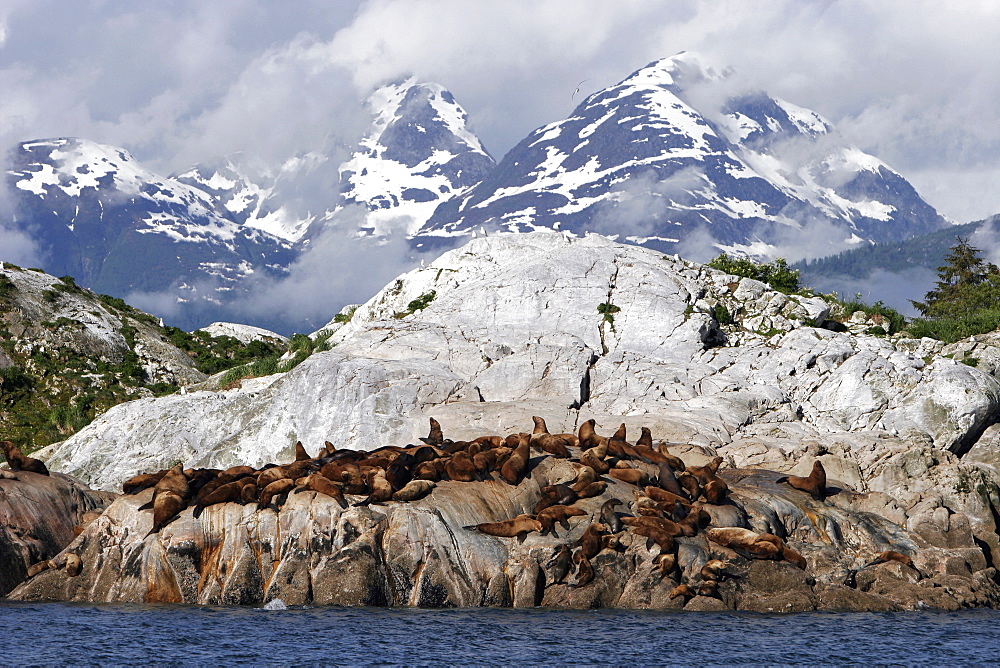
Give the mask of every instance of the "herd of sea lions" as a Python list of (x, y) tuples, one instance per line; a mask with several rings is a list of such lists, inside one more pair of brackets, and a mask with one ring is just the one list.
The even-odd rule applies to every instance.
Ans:
[[(557, 527), (570, 530), (572, 518), (582, 518), (587, 526), (578, 540), (559, 543), (544, 569), (561, 585), (575, 571), (574, 587), (585, 587), (596, 579), (592, 561), (604, 550), (621, 550), (636, 539), (622, 540), (628, 534), (644, 539), (647, 550), (658, 547), (651, 562), (666, 577), (678, 569), (677, 538), (704, 534), (708, 540), (748, 559), (785, 560), (805, 570), (807, 560), (776, 535), (735, 527), (708, 527), (712, 519), (704, 506), (724, 504), (730, 489), (718, 472), (724, 459), (717, 457), (700, 466), (689, 465), (668, 451), (666, 442), (654, 443), (649, 428), (643, 427), (637, 441), (629, 444), (624, 423), (610, 438), (595, 433), (595, 419), (584, 422), (577, 433), (550, 434), (543, 418), (534, 416), (534, 432), (485, 436), (468, 441), (446, 440), (438, 421), (430, 417), (430, 432), (420, 445), (386, 446), (368, 452), (336, 447), (328, 441), (315, 457), (310, 456), (301, 442), (295, 443), (295, 461), (284, 465), (236, 466), (226, 469), (183, 469), (181, 464), (155, 473), (137, 475), (123, 483), (123, 492), (128, 496), (153, 487), (153, 498), (138, 510), (153, 510), (153, 522), (147, 538), (177, 518), (185, 508), (192, 507), (195, 518), (208, 506), (224, 503), (255, 504), (258, 509), (281, 508), (290, 494), (311, 491), (331, 497), (342, 507), (414, 501), (429, 495), (440, 480), (467, 482), (499, 480), (516, 487), (530, 472), (532, 451), (567, 460), (577, 472), (574, 480), (542, 487), (532, 511), (503, 521), (469, 525), (464, 528), (491, 536), (523, 539), (532, 531), (557, 536)], [(670, 598), (702, 596), (719, 597), (719, 582), (735, 576), (728, 562), (710, 558), (693, 582), (682, 582), (671, 591)], [(786, 476), (775, 481), (808, 493), (821, 502), (829, 494), (822, 462), (816, 460), (808, 477)], [(634, 501), (628, 505), (618, 498), (608, 498), (596, 513), (587, 512), (576, 502), (605, 493), (610, 477), (634, 487)], [(41, 461), (24, 456), (11, 442), (0, 442), (12, 469), (46, 472)], [(909, 562), (904, 554), (885, 552), (863, 568), (888, 560)]]

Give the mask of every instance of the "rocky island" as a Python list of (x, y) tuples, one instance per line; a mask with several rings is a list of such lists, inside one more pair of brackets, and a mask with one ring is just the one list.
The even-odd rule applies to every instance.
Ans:
[[(820, 296), (781, 293), (762, 283), (601, 237), (540, 233), (483, 237), (399, 278), (365, 304), (342, 314), (322, 331), (332, 345), (285, 373), (155, 398), (143, 398), (116, 406), (74, 436), (35, 455), (49, 467), (99, 490), (117, 491), (137, 475), (172, 470), (152, 486), (118, 498), (56, 556), (30, 555), (52, 562), (9, 594), (14, 599), (258, 604), (268, 602), (362, 605), (627, 607), (783, 611), (998, 607), (1000, 562), (997, 350), (988, 336), (955, 344), (865, 334), (874, 323), (838, 318), (836, 304)], [(239, 468), (259, 495), (200, 506), (194, 487)], [(408, 477), (435, 483), (424, 495), (393, 501)], [(474, 467), (419, 475), (411, 458), (443, 467), (458, 458)], [(155, 528), (156, 495), (162, 508), (177, 494), (170, 521)], [(4, 494), (31, 481), (3, 479)], [(281, 480), (277, 502), (260, 494)], [(443, 429), (428, 433), (429, 417)]]

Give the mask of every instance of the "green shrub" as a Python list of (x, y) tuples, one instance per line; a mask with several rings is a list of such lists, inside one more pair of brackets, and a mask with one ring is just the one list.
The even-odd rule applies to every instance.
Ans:
[(785, 293), (790, 293), (799, 290), (799, 271), (791, 269), (785, 259), (777, 258), (773, 262), (761, 264), (745, 258), (734, 258), (723, 252), (707, 264), (707, 266), (738, 276), (745, 277), (765, 283), (775, 289)]
[(419, 310), (423, 310), (433, 301), (436, 296), (436, 291), (432, 290), (430, 292), (424, 293), (417, 298), (409, 302), (406, 311), (395, 313), (393, 317), (397, 319), (401, 319)]
[(603, 315), (603, 319), (613, 325), (614, 323), (614, 314), (620, 312), (621, 308), (609, 302), (598, 304), (597, 312)]
[(336, 314), (333, 320), (337, 323), (346, 323), (350, 321), (353, 317), (358, 307), (355, 306), (349, 309), (345, 312)]
[(12, 297), (17, 290), (16, 284), (11, 281), (6, 275), (0, 274), (0, 299), (8, 299)]
[(1000, 327), (1000, 309), (994, 308), (963, 317), (926, 319), (914, 319), (906, 328), (906, 333), (915, 338), (927, 337), (950, 343), (969, 337), (991, 332)]
[(906, 322), (905, 316), (894, 309), (887, 306), (880, 300), (870, 304), (864, 303), (859, 293), (850, 302), (838, 302), (842, 309), (842, 316), (847, 319), (856, 312), (860, 311), (870, 316), (881, 316), (888, 327), (883, 326), (884, 334), (893, 334), (902, 330)]
[(719, 303), (713, 309), (713, 316), (719, 325), (725, 325), (732, 324), (733, 319), (728, 309), (723, 304)]

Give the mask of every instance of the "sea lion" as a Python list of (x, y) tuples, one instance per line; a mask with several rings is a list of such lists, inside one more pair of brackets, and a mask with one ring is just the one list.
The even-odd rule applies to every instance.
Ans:
[(584, 516), (588, 514), (581, 509), (573, 506), (561, 505), (553, 505), (544, 509), (537, 513), (536, 518), (542, 523), (542, 535), (552, 532), (556, 523), (558, 523), (566, 530), (570, 529), (568, 518), (578, 516)]
[(697, 477), (686, 471), (682, 471), (676, 475), (676, 480), (686, 496), (692, 500), (697, 500), (701, 495), (701, 490)]
[(295, 461), (304, 461), (312, 459), (305, 449), (301, 441), (296, 441), (294, 448), (295, 452)]
[(613, 498), (606, 501), (602, 505), (598, 516), (601, 523), (607, 526), (609, 531), (613, 533), (620, 533), (624, 528), (623, 523), (614, 510), (615, 506), (622, 504), (621, 499)]
[(820, 460), (815, 460), (810, 475), (806, 477), (792, 476), (785, 476), (777, 479), (775, 483), (787, 482), (791, 487), (808, 493), (816, 500), (823, 501), (827, 495), (825, 470)]
[(395, 501), (406, 502), (418, 500), (428, 495), (436, 487), (436, 483), (432, 481), (415, 479), (406, 484), (403, 488), (393, 493), (392, 498)]
[(706, 581), (721, 581), (726, 577), (732, 577), (726, 570), (730, 565), (729, 562), (716, 559), (711, 559), (704, 564), (700, 570), (701, 578)]
[(674, 552), (676, 545), (675, 536), (669, 532), (653, 526), (638, 525), (631, 528), (634, 534), (647, 537), (646, 548), (649, 549), (654, 544), (658, 545), (661, 553)]
[(594, 581), (595, 577), (595, 572), (589, 559), (581, 554), (580, 550), (574, 555), (573, 560), (577, 567), (576, 587), (582, 587), (587, 585)]
[(571, 487), (577, 494), (578, 492), (597, 480), (597, 473), (592, 467), (584, 465), (578, 471), (577, 476)]
[(656, 450), (665, 458), (665, 462), (675, 471), (685, 471), (686, 466), (682, 459), (670, 453), (667, 448), (668, 447), (665, 443), (661, 443)]
[(258, 510), (264, 509), (272, 505), (278, 510), (286, 499), (288, 494), (295, 486), (295, 480), (288, 478), (281, 478), (268, 484), (262, 489), (258, 503)]
[(392, 499), (393, 489), (387, 477), (386, 470), (378, 469), (371, 478), (370, 486), (371, 492), (367, 498), (352, 505), (355, 506), (367, 506), (374, 502), (381, 503)]
[(555, 456), (562, 458), (567, 458), (571, 457), (568, 447), (578, 441), (574, 435), (553, 435), (549, 433), (545, 421), (541, 417), (533, 416), (534, 428), (533, 432), (529, 438), (530, 445)]
[(92, 510), (84, 513), (78, 524), (73, 527), (73, 531), (74, 537), (78, 536), (84, 532), (89, 525), (103, 514), (103, 510)]
[(582, 452), (579, 459), (580, 463), (593, 469), (599, 475), (606, 474), (611, 467), (609, 463), (604, 460), (607, 455), (607, 444), (602, 444), (586, 450)]
[(494, 448), (504, 446), (504, 438), (498, 435), (489, 435), (480, 437), (473, 440), (473, 443), (479, 444), (482, 448)]
[(528, 463), (530, 456), (530, 438), (526, 435), (519, 436), (519, 443), (510, 456), (504, 463), (500, 471), (501, 477), (507, 482), (512, 485), (517, 485), (526, 474)]
[(282, 466), (277, 466), (263, 470), (257, 475), (256, 482), (257, 486), (262, 490), (266, 489), (268, 485), (279, 480), (291, 478), (286, 468)]
[(413, 475), (414, 479), (433, 481), (437, 481), (441, 480), (445, 473), (445, 466), (448, 460), (442, 459), (434, 459), (436, 460), (426, 461), (419, 464), (414, 468)]
[(645, 472), (638, 469), (630, 468), (616, 468), (610, 468), (607, 474), (617, 479), (630, 484), (640, 486), (646, 486), (649, 482), (649, 477)]
[(193, 512), (194, 517), (199, 518), (205, 507), (213, 505), (230, 502), (240, 502), (242, 499), (242, 492), (244, 485), (241, 479), (216, 487), (206, 494), (197, 496), (195, 500), (195, 506)]
[(644, 426), (640, 428), (641, 434), (635, 445), (638, 447), (645, 447), (652, 448), (653, 442), (651, 434), (651, 430), (647, 427)]
[(894, 561), (901, 563), (909, 567), (914, 568), (912, 560), (909, 556), (893, 550), (888, 550), (882, 552), (871, 561), (862, 566), (862, 569), (868, 568), (879, 564)]
[(259, 499), (260, 491), (257, 485), (253, 480), (248, 480), (243, 486), (241, 490), (241, 497), (239, 503), (246, 505), (252, 503), (257, 503)]
[(667, 463), (660, 463), (658, 467), (657, 486), (664, 490), (669, 492), (679, 497), (686, 497), (687, 493), (680, 485), (672, 467)]
[(690, 599), (695, 597), (698, 593), (688, 584), (681, 584), (670, 591), (669, 598), (672, 600), (679, 597), (683, 597), (685, 599), (685, 603)]
[(545, 569), (551, 573), (551, 580), (550, 584), (562, 584), (568, 574), (572, 571), (573, 567), (572, 552), (567, 544), (561, 543), (554, 554), (545, 565)]
[(26, 471), (48, 476), (49, 472), (44, 463), (38, 459), (26, 456), (21, 452), (20, 448), (10, 441), (0, 441), (0, 451), (2, 451), (11, 471), (15, 472), (22, 471)]
[(581, 424), (578, 434), (578, 439), (579, 447), (586, 449), (590, 449), (599, 446), (607, 446), (609, 440), (607, 437), (599, 436), (595, 431), (596, 420), (590, 419)]
[(475, 525), (465, 526), (464, 528), (468, 530), (474, 530), (488, 535), (500, 537), (516, 537), (521, 539), (528, 533), (541, 531), (542, 525), (533, 515), (521, 514), (514, 518), (499, 522), (483, 523)]
[(716, 476), (703, 486), (702, 492), (706, 502), (715, 505), (719, 505), (723, 503), (728, 492), (728, 484), (721, 478)]
[(386, 468), (385, 473), (387, 480), (394, 491), (400, 490), (408, 484), (413, 478), (411, 471), (404, 463), (398, 459), (395, 460)]
[(602, 537), (608, 530), (606, 525), (599, 523), (592, 523), (586, 529), (578, 542), (582, 554), (585, 558), (590, 559), (594, 557), (603, 549), (604, 545)]
[(627, 434), (626, 427), (625, 423), (621, 423), (619, 427), (616, 431), (611, 437), (611, 440), (625, 442), (627, 438)]
[(589, 498), (601, 495), (606, 491), (608, 483), (603, 481), (595, 481), (586, 486), (577, 493), (578, 498), (581, 499)]
[(64, 569), (69, 577), (76, 577), (82, 572), (83, 564), (81, 557), (77, 553), (68, 552), (65, 557)]
[(314, 473), (307, 477), (305, 483), (293, 492), (297, 494), (304, 491), (313, 491), (319, 494), (323, 494), (335, 500), (342, 509), (346, 509), (349, 505), (345, 497), (341, 486), (327, 478), (320, 473)]
[(712, 580), (708, 580), (701, 583), (698, 590), (698, 595), (712, 598), (721, 599), (718, 589), (718, 583)]
[(429, 418), (430, 430), (428, 436), (425, 438), (420, 438), (421, 441), (426, 444), (431, 446), (440, 447), (444, 441), (443, 434), (440, 423), (432, 417)]
[(155, 473), (143, 474), (139, 474), (123, 482), (122, 487), (124, 495), (132, 495), (155, 485), (168, 472), (168, 468)]
[(147, 537), (158, 532), (165, 526), (175, 519), (183, 511), (187, 504), (186, 498), (170, 490), (166, 490), (155, 494), (153, 501), (153, 526), (146, 535)]
[(571, 505), (579, 498), (577, 493), (569, 486), (565, 484), (558, 484), (554, 485), (549, 485), (541, 488), (542, 496), (535, 506), (534, 512), (537, 513), (546, 508), (553, 505)]
[(30, 566), (27, 570), (26, 577), (31, 578), (46, 570), (51, 569), (51, 564), (50, 560), (42, 560)]
[(665, 576), (675, 569), (677, 564), (677, 558), (675, 553), (662, 551), (653, 557), (653, 562), (657, 567), (661, 575)]
[(644, 493), (650, 498), (662, 504), (671, 504), (679, 502), (685, 505), (691, 505), (686, 497), (663, 489), (655, 486), (649, 485), (644, 488)]
[(444, 470), (450, 480), (461, 482), (472, 482), (479, 480), (479, 473), (475, 465), (473, 458), (467, 452), (459, 451), (451, 455), (444, 465)]
[(501, 453), (500, 448), (493, 448), (479, 452), (473, 456), (473, 463), (481, 479), (485, 479), (494, 468)]
[(710, 528), (705, 533), (709, 540), (725, 547), (731, 548), (745, 556), (763, 559), (780, 559), (782, 552), (779, 545), (765, 538), (760, 534), (750, 530), (737, 527)]

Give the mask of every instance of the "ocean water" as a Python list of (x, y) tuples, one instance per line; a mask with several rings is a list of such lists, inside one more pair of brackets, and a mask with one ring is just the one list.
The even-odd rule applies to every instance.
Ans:
[(0, 663), (7, 665), (44, 664), (272, 664), (510, 664), (529, 665), (552, 664), (847, 665), (960, 665), (1000, 663), (1000, 611), (876, 613), (804, 613), (788, 615), (732, 613), (478, 609), (434, 610), (314, 607), (267, 610), (261, 608), (17, 603), (0, 601), (0, 626), (5, 641), (0, 645)]

